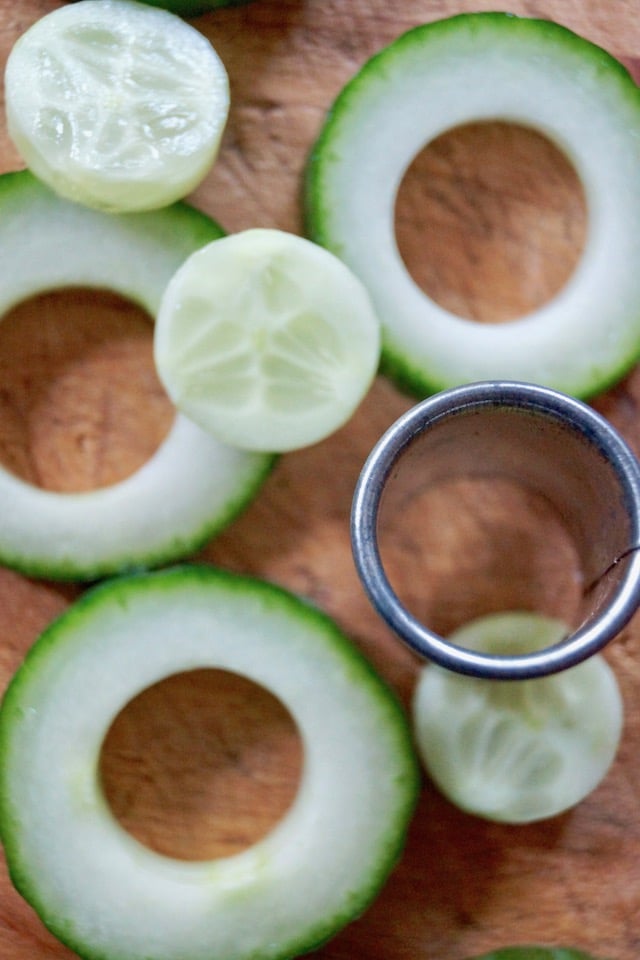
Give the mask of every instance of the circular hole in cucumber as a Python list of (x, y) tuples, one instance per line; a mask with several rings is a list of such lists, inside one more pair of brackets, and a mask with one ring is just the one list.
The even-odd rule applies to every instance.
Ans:
[(0, 325), (0, 374), (3, 386), (0, 396), (0, 463), (19, 477), (43, 489), (67, 493), (97, 489), (119, 482), (139, 469), (154, 453), (166, 437), (174, 418), (174, 410), (156, 374), (152, 352), (153, 326), (146, 312), (126, 299), (111, 292), (77, 288), (54, 291), (25, 300), (7, 314)]
[(458, 316), (484, 323), (503, 323), (522, 317), (550, 301), (570, 279), (584, 249), (587, 230), (587, 205), (581, 181), (571, 162), (547, 137), (532, 129), (516, 124), (497, 122), (474, 122), (449, 130), (428, 144), (409, 164), (397, 193), (395, 213), (396, 238), (400, 254), (414, 281), (438, 304)]
[(100, 761), (102, 785), (111, 810), (122, 826), (139, 841), (159, 853), (181, 860), (198, 861), (230, 856), (256, 843), (282, 819), (296, 795), (302, 772), (302, 744), (294, 720), (279, 699), (264, 688), (236, 673), (215, 669), (199, 669), (176, 674), (146, 689), (129, 703), (115, 719), (103, 743)]
[(534, 611), (573, 625), (580, 621), (583, 580), (577, 548), (559, 513), (546, 498), (523, 485), (504, 478), (463, 477), (425, 488), (408, 490), (394, 479), (394, 489), (387, 494), (380, 515), (379, 542), (382, 561), (390, 583), (403, 604), (417, 619), (442, 636), (447, 636), (463, 624), (488, 613), (514, 609)]

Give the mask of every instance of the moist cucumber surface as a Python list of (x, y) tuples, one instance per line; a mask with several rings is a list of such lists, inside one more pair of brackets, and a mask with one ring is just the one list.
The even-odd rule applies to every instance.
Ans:
[[(10, 684), (0, 708), (0, 834), (14, 884), (56, 936), (82, 957), (101, 960), (206, 960), (216, 957), (238, 960), (292, 956), (313, 948), (362, 911), (377, 893), (400, 853), (420, 781), (408, 723), (399, 703), (363, 657), (324, 614), (276, 586), (202, 566), (186, 566), (109, 581), (87, 592), (41, 635)], [(107, 807), (97, 772), (101, 745), (113, 719), (137, 693), (171, 674), (208, 666), (237, 673), (268, 689), (285, 704), (298, 728), (305, 752), (301, 783), (290, 811), (265, 838), (239, 854), (208, 862), (181, 862), (151, 851), (126, 833)]]
[(54, 10), (37, 20), (13, 45), (5, 70), (6, 117), (9, 134), (30, 169), (61, 195), (95, 208), (117, 212), (161, 208), (185, 196), (201, 182), (215, 159), (228, 114), (229, 90), (226, 69), (208, 39), (173, 13), (130, 0), (83, 0)]
[(249, 450), (284, 452), (319, 442), (345, 424), (365, 396), (378, 369), (380, 348), (379, 322), (365, 288), (341, 260), (310, 241), (280, 230), (250, 229), (216, 241), (191, 255), (170, 281), (161, 301), (154, 332), (154, 353), (158, 374), (176, 407), (223, 442)]
[[(197, 548), (235, 517), (259, 489), (273, 462), (268, 455), (250, 454), (220, 443), (178, 413), (170, 432), (156, 453), (135, 473), (114, 485), (76, 494), (40, 490), (0, 467), (0, 497), (4, 506), (0, 520), (0, 562), (24, 572), (53, 579), (92, 579), (122, 570), (172, 561)], [(0, 315), (27, 298), (51, 289), (78, 286), (111, 290), (135, 302), (155, 317), (166, 284), (183, 261), (196, 249), (224, 234), (219, 225), (194, 208), (180, 202), (164, 210), (117, 216), (103, 213), (63, 200), (25, 171), (0, 176)]]
[[(640, 91), (626, 70), (606, 52), (555, 23), (497, 13), (462, 14), (410, 30), (367, 62), (338, 95), (309, 158), (306, 179), (307, 234), (343, 258), (369, 289), (383, 325), (383, 368), (402, 388), (420, 396), (466, 382), (501, 378), (533, 381), (583, 398), (607, 387), (631, 367), (640, 354), (640, 276), (636, 268), (640, 252), (640, 235), (636, 228), (640, 211)], [(408, 165), (425, 145), (447, 130), (480, 121), (504, 120), (534, 128), (554, 142), (572, 163), (585, 190), (588, 212), (588, 231), (582, 257), (566, 285), (548, 304), (508, 324), (479, 324), (454, 315), (432, 301), (411, 278), (400, 256), (395, 239), (394, 212), (396, 194)]]
[[(444, 794), (461, 809), (487, 819), (508, 823), (527, 823), (557, 815), (578, 803), (600, 783), (615, 757), (622, 730), (623, 705), (615, 676), (602, 655), (595, 655), (576, 666), (549, 676), (525, 681), (483, 680), (454, 674), (434, 665), (424, 666), (416, 686), (413, 703), (413, 717), (418, 749), (428, 773)], [(474, 620), (454, 632), (448, 639), (460, 647), (500, 655), (523, 654), (556, 644), (569, 632), (561, 621), (524, 611), (493, 614)]]

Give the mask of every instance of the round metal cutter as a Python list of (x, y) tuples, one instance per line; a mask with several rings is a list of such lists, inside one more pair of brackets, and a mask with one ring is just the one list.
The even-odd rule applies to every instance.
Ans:
[[(470, 384), (442, 392), (416, 405), (396, 421), (378, 442), (365, 463), (356, 488), (352, 510), (351, 533), (356, 567), (372, 604), (397, 635), (423, 657), (461, 674), (494, 679), (523, 679), (552, 674), (588, 658), (619, 633), (640, 605), (640, 468), (634, 454), (612, 426), (588, 405), (551, 389), (510, 381), (493, 381)], [(553, 507), (575, 545), (581, 568), (582, 596), (578, 623), (559, 644), (515, 657), (487, 654), (456, 646), (419, 621), (400, 601), (385, 571), (378, 542), (381, 504), (393, 503), (400, 510), (404, 498), (442, 483), (463, 478), (504, 478), (535, 492)]]

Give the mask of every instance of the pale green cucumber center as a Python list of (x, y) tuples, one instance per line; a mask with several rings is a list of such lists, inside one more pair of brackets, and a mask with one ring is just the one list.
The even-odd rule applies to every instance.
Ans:
[[(274, 261), (262, 272), (255, 269), (230, 303), (195, 295), (192, 299), (185, 292), (177, 310), (178, 321), (184, 332), (184, 340), (176, 343), (175, 362), (183, 365), (188, 375), (185, 391), (185, 398), (208, 398), (211, 403), (232, 413), (238, 407), (250, 412), (262, 406), (284, 415), (321, 409), (339, 388), (335, 371), (348, 362), (346, 346), (329, 320), (310, 306), (305, 296), (304, 279), (298, 282), (288, 274), (286, 258)], [(282, 322), (271, 322), (274, 315), (282, 313)]]
[(544, 134), (516, 123), (488, 121), (462, 125), (438, 136), (416, 155), (404, 174), (396, 196), (395, 229), (399, 252), (412, 277), (422, 290), (442, 307), (461, 318), (487, 323), (500, 323), (515, 320), (545, 305), (561, 290), (573, 274), (585, 245), (587, 226), (586, 197), (579, 176), (567, 156)]
[(139, 841), (162, 855), (185, 861), (206, 861), (238, 854), (266, 836), (284, 817), (297, 795), (302, 769), (302, 744), (294, 719), (280, 700), (262, 686), (229, 671), (208, 668), (176, 674), (149, 687), (131, 701), (116, 717), (101, 748), (100, 773), (105, 797), (120, 824)]
[[(636, 85), (613, 59), (569, 32), (541, 21), (512, 19), (502, 14), (475, 14), (413, 29), (369, 61), (338, 96), (311, 156), (307, 191), (309, 234), (337, 252), (368, 287), (383, 326), (383, 369), (403, 387), (420, 396), (463, 383), (504, 378), (539, 383), (583, 398), (602, 390), (629, 369), (637, 357), (640, 324), (638, 320), (636, 204), (640, 197), (630, 186), (636, 183), (639, 104)], [(497, 120), (519, 123), (543, 133), (564, 150), (578, 172), (588, 201), (588, 234), (580, 260), (559, 293), (515, 322), (501, 325), (472, 323), (441, 307), (413, 281), (398, 251), (394, 221), (396, 193), (408, 166), (426, 144), (459, 125)]]

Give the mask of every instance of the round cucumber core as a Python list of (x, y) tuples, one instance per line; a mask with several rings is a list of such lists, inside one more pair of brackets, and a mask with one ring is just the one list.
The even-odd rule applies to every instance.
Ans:
[[(413, 715), (417, 746), (428, 773), (444, 795), (463, 810), (489, 820), (512, 824), (527, 823), (556, 816), (582, 801), (604, 778), (616, 755), (623, 724), (623, 703), (615, 675), (601, 654), (596, 654), (579, 664), (549, 676), (525, 680), (497, 680), (460, 676), (433, 664), (422, 668), (414, 694)], [(526, 653), (561, 642), (569, 630), (562, 622), (528, 611), (493, 613), (467, 623), (450, 635), (450, 642), (462, 648), (503, 655)]]
[(225, 67), (207, 37), (173, 13), (131, 0), (82, 0), (51, 11), (34, 22), (15, 42), (4, 70), (7, 132), (31, 171), (62, 196), (100, 210), (123, 212), (158, 209), (186, 196), (204, 179), (217, 155), (229, 108), (229, 83)]
[[(197, 548), (234, 518), (258, 490), (274, 458), (237, 450), (217, 441), (178, 413), (169, 434), (154, 455), (133, 474), (113, 485), (82, 493), (60, 493), (36, 488), (0, 466), (0, 497), (4, 506), (0, 523), (0, 562), (31, 575), (57, 579), (87, 580), (124, 570), (175, 560)], [(0, 316), (29, 297), (52, 289), (75, 286), (111, 290), (138, 304), (155, 317), (166, 284), (191, 252), (224, 234), (214, 220), (181, 202), (163, 210), (118, 216), (106, 214), (61, 199), (26, 171), (0, 176)]]
[(282, 453), (320, 442), (348, 421), (367, 392), (379, 366), (380, 326), (365, 288), (341, 260), (310, 241), (280, 230), (250, 229), (213, 242), (190, 256), (172, 278), (162, 298), (154, 333), (154, 354), (158, 375), (177, 408), (222, 441), (247, 450)]
[[(120, 578), (90, 590), (42, 634), (11, 682), (0, 709), (0, 830), (13, 882), (53, 933), (81, 956), (95, 960), (188, 960), (282, 958), (312, 949), (361, 912), (375, 896), (399, 855), (416, 798), (418, 775), (408, 722), (396, 699), (364, 659), (324, 614), (276, 586), (207, 567), (191, 566)], [(294, 803), (278, 825), (253, 846), (230, 857), (202, 862), (186, 862), (163, 856), (138, 843), (120, 825), (107, 806), (97, 770), (101, 746), (115, 716), (139, 692), (176, 672), (207, 667), (228, 670), (267, 688), (292, 715), (304, 745), (303, 775)]]
[[(306, 175), (307, 234), (343, 258), (370, 290), (383, 326), (383, 369), (404, 389), (421, 396), (463, 383), (495, 379), (513, 379), (538, 383), (584, 398), (610, 385), (631, 367), (640, 353), (640, 276), (636, 267), (640, 254), (640, 91), (621, 64), (598, 47), (555, 23), (497, 13), (463, 14), (412, 29), (366, 63), (336, 99), (311, 154)], [(583, 254), (566, 284), (548, 303), (507, 324), (480, 324), (460, 318), (437, 304), (413, 281), (399, 253), (395, 235), (395, 200), (406, 170), (425, 145), (447, 131), (466, 124), (498, 120), (530, 127), (545, 136), (567, 156), (583, 186), (589, 218)]]

